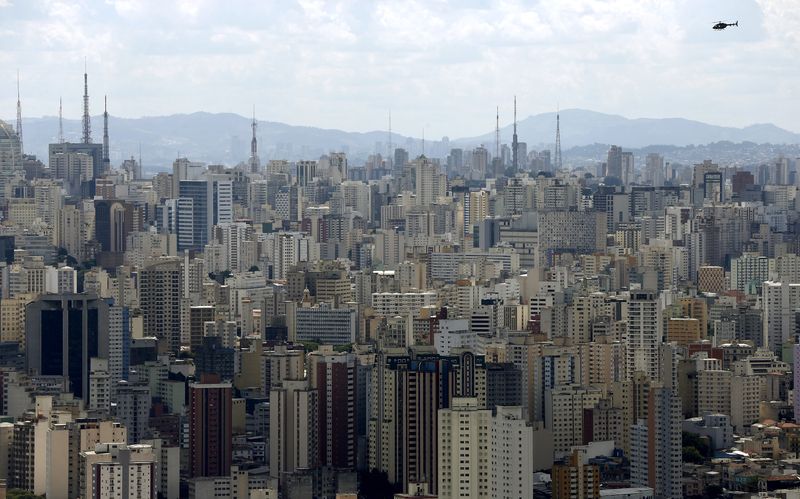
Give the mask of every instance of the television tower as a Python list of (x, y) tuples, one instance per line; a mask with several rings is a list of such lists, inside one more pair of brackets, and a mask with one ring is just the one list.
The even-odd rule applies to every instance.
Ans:
[(260, 168), (260, 162), (258, 157), (257, 132), (257, 121), (255, 115), (255, 106), (253, 106), (253, 118), (251, 126), (252, 130), (251, 146), (250, 167), (251, 173), (257, 173)]
[(88, 77), (86, 69), (86, 63), (85, 61), (84, 84), (83, 109), (83, 123), (82, 142), (85, 144), (91, 144), (91, 127), (89, 111), (88, 81)]
[(499, 106), (497, 106), (496, 111), (496, 124), (495, 143), (496, 147), (495, 154), (495, 158), (500, 158), (500, 140), (499, 117)]
[(104, 120), (103, 139), (103, 171), (106, 172), (110, 170), (109, 140), (108, 127), (108, 120), (109, 116), (107, 110), (107, 96), (104, 96), (104, 111), (103, 116)]
[(17, 105), (16, 110), (17, 114), (16, 119), (16, 131), (19, 139), (20, 147), (20, 153), (23, 154), (23, 140), (22, 119), (22, 115), (20, 95), (19, 70), (17, 70)]
[(64, 143), (63, 125), (62, 104), (62, 99), (60, 96), (59, 101), (59, 126), (58, 139), (60, 144)]
[(557, 118), (556, 137), (554, 159), (554, 167), (557, 171), (562, 169), (562, 164), (561, 140), (560, 135), (560, 114), (557, 107)]
[(514, 96), (514, 116), (513, 127), (512, 150), (512, 167), (515, 175), (518, 171), (518, 146), (517, 123), (517, 115), (516, 96)]

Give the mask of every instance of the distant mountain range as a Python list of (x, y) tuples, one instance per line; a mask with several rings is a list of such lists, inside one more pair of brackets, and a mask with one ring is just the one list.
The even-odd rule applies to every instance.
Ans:
[[(622, 116), (577, 109), (569, 109), (560, 111), (561, 149), (598, 143), (619, 145), (625, 148), (641, 148), (653, 145), (665, 145), (682, 146), (708, 144), (721, 141), (784, 144), (800, 143), (800, 135), (770, 124), (756, 124), (743, 128), (725, 127), (679, 118), (652, 119), (648, 118), (629, 119)], [(555, 143), (556, 113), (545, 113), (525, 118), (518, 122), (518, 140), (535, 145)], [(460, 143), (471, 144), (477, 143), (494, 144), (494, 131), (480, 136), (456, 140)], [(510, 125), (501, 128), (501, 140), (509, 143), (514, 128)]]
[[(766, 148), (758, 146), (756, 156), (778, 151), (792, 153), (800, 142), (800, 135), (771, 124), (756, 124), (744, 128), (724, 127), (678, 118), (656, 119), (635, 119), (578, 109), (560, 111), (562, 147), (565, 158), (587, 160), (597, 153), (600, 160), (608, 144), (616, 144), (628, 149), (654, 149), (688, 153), (687, 160), (697, 159), (692, 155), (698, 148), (692, 146), (725, 142), (727, 149), (739, 147), (739, 143), (766, 144), (774, 145)], [(127, 157), (139, 155), (140, 144), (145, 171), (168, 170), (173, 160), (180, 155), (200, 162), (235, 164), (248, 158), (251, 133), (251, 119), (235, 114), (196, 112), (191, 114), (135, 118), (110, 117), (109, 122), (112, 163), (117, 164)], [(258, 121), (259, 150), (262, 161), (272, 158), (299, 159), (314, 158), (331, 151), (347, 151), (356, 164), (377, 152), (386, 155), (388, 134), (385, 130), (361, 133)], [(555, 139), (555, 112), (526, 117), (518, 122), (519, 141), (528, 143), (528, 151), (552, 147)], [(26, 151), (45, 159), (48, 144), (57, 141), (58, 117), (26, 118), (23, 124)], [(451, 139), (449, 143), (427, 140), (425, 146), (426, 155), (444, 158), (452, 147), (470, 148), (483, 144), (492, 149), (494, 145), (494, 130), (480, 136), (456, 139)], [(407, 148), (413, 157), (422, 151), (421, 139), (392, 134), (392, 145)], [(79, 141), (81, 125), (79, 120), (64, 120), (64, 132), (66, 141)], [(96, 115), (92, 120), (92, 138), (98, 142), (102, 141), (102, 118)], [(512, 129), (511, 125), (501, 128), (501, 142), (510, 144)]]

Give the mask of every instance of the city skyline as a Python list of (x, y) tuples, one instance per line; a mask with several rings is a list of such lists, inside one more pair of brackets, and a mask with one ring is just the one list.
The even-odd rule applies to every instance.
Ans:
[[(584, 108), (633, 117), (678, 117), (738, 127), (767, 121), (796, 132), (792, 119), (799, 111), (791, 94), (798, 78), (786, 70), (799, 42), (790, 29), (796, 16), (789, 2), (712, 2), (698, 6), (683, 1), (664, 5), (610, 2), (547, 5), (504, 2), (405, 4), (337, 5), (325, 8), (308, 2), (253, 6), (237, 3), (223, 11), (209, 3), (183, 2), (171, 7), (149, 2), (61, 3), (0, 1), (0, 31), (18, 43), (0, 51), (6, 89), (0, 93), (0, 106), (9, 116), (16, 103), (16, 68), (20, 71), (23, 116), (56, 116), (59, 96), (64, 100), (64, 117), (80, 116), (81, 74), (85, 57), (90, 77), (90, 112), (100, 114), (103, 94), (109, 94), (111, 115), (133, 117), (202, 111), (250, 114), (253, 104), (260, 119), (302, 125), (358, 131), (385, 129), (389, 111), (393, 109), (393, 130), (401, 134), (460, 137), (484, 134), (498, 104), (502, 123), (510, 123), (513, 94), (518, 95), (520, 117), (567, 108)], [(720, 18), (742, 21), (740, 29), (716, 34), (709, 26)]]
[[(793, 56), (799, 47), (800, 0), (604, 1), (435, 0), (431, 2), (280, 0), (265, 2), (193, 0), (0, 0), (0, 116), (0, 144), (0, 498), (95, 499), (385, 499), (490, 497), (500, 499), (800, 499), (800, 139)], [(11, 91), (1, 88), (7, 70)]]

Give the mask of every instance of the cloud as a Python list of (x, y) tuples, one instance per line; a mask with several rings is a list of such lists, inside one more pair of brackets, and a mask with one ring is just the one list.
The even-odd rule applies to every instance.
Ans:
[[(418, 134), (422, 123), (430, 123), (431, 134), (455, 136), (481, 133), (492, 126), (495, 105), (501, 104), (501, 120), (508, 122), (511, 96), (518, 94), (522, 116), (561, 107), (580, 107), (635, 116), (680, 116), (736, 126), (769, 120), (792, 129), (800, 104), (792, 94), (800, 80), (790, 69), (800, 44), (796, 0), (711, 0), (707, 2), (642, 0), (564, 0), (556, 2), (511, 0), (381, 0), (369, 1), (275, 0), (270, 2), (189, 0), (109, 0), (103, 1), (31, 0), (24, 3), (1, 0), (0, 33), (18, 43), (0, 47), (1, 74), (9, 81), (16, 66), (31, 78), (25, 93), (25, 112), (32, 115), (51, 114), (58, 95), (65, 93), (65, 112), (79, 113), (79, 100), (69, 101), (67, 95), (80, 96), (83, 56), (89, 59), (91, 91), (95, 94), (111, 93), (114, 113), (125, 116), (155, 115), (202, 110), (248, 113), (254, 102), (263, 119), (356, 130), (383, 128), (389, 107), (393, 109), (393, 124), (398, 132)], [(739, 29), (716, 34), (709, 27), (721, 15), (741, 20)], [(0, 87), (0, 116), (14, 105), (13, 89)]]

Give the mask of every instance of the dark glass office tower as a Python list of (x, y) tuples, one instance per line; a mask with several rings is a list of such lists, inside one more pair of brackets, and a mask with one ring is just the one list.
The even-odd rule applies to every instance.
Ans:
[(30, 375), (59, 376), (64, 377), (65, 388), (79, 398), (88, 398), (90, 359), (94, 357), (109, 359), (109, 317), (108, 304), (92, 293), (72, 294), (60, 294), (44, 295), (28, 305), (26, 312), (26, 366)]

